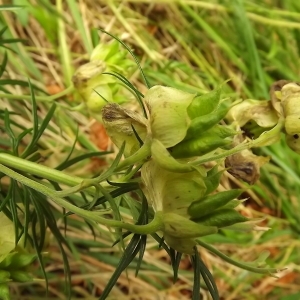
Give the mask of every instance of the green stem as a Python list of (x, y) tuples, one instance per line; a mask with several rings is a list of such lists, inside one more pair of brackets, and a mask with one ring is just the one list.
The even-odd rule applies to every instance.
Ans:
[[(116, 228), (122, 228), (138, 234), (150, 234), (154, 233), (163, 229), (163, 220), (161, 212), (156, 213), (153, 220), (149, 224), (143, 225), (137, 225), (115, 220), (105, 218), (100, 216), (101, 212), (99, 211), (88, 211), (80, 208), (70, 203), (62, 198), (56, 196), (56, 191), (55, 191), (40, 183), (34, 181), (10, 169), (5, 166), (0, 164), (0, 171), (15, 180), (43, 194), (59, 205), (83, 218), (100, 223), (100, 224)], [(106, 213), (108, 212), (102, 212), (102, 214)]]
[(242, 269), (252, 272), (262, 274), (270, 274), (279, 272), (280, 271), (274, 268), (259, 268), (253, 267), (248, 265), (234, 260), (224, 254), (213, 247), (204, 242), (199, 239), (196, 239), (196, 241), (199, 245), (213, 253), (221, 258), (227, 262)]
[(38, 176), (43, 178), (70, 186), (74, 186), (82, 183), (84, 179), (79, 177), (69, 175), (57, 170), (51, 168), (46, 166), (41, 165), (12, 155), (4, 153), (0, 153), (0, 163), (4, 165), (33, 175)]
[(116, 169), (116, 171), (119, 171), (124, 169), (129, 166), (139, 163), (147, 159), (151, 154), (151, 143), (150, 139), (148, 140), (146, 140), (142, 147), (136, 152), (132, 155), (123, 160)]
[[(38, 176), (48, 180), (67, 185), (72, 187), (62, 191), (56, 191), (57, 196), (61, 197), (65, 197), (71, 194), (77, 193), (79, 191), (83, 189), (87, 189), (85, 190), (94, 195), (95, 191), (92, 182), (89, 186), (83, 183), (93, 179), (85, 179), (80, 177), (74, 176), (69, 175), (55, 169), (45, 166), (17, 157), (4, 153), (0, 153), (0, 162), (4, 165), (20, 171), (28, 173), (32, 175)], [(105, 182), (103, 182), (104, 188), (109, 185)]]
[[(72, 74), (73, 74), (71, 57), (69, 49), (70, 49), (68, 44), (67, 43), (66, 30), (66, 26), (65, 22), (62, 18), (58, 18), (57, 20), (58, 24), (58, 32), (59, 48), (60, 60), (62, 68), (63, 74), (63, 78), (64, 78), (67, 85), (73, 84), (72, 83)], [(63, 0), (57, 0), (56, 3), (56, 7), (58, 12), (62, 15), (64, 14)]]

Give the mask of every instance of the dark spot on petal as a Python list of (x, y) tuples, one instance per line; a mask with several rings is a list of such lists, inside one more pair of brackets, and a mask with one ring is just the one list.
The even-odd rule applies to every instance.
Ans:
[(298, 134), (294, 134), (293, 136), (296, 140), (297, 138), (298, 140), (299, 136)]
[(174, 231), (176, 232), (177, 230), (175, 229), (177, 228), (172, 225), (170, 225), (170, 228)]

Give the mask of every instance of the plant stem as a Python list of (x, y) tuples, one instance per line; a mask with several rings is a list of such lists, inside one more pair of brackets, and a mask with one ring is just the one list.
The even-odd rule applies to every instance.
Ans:
[(151, 140), (149, 139), (150, 140), (146, 140), (142, 147), (136, 152), (132, 155), (123, 160), (116, 169), (116, 171), (119, 171), (131, 165), (134, 165), (135, 163), (139, 163), (147, 159), (151, 154)]
[(43, 178), (70, 186), (74, 186), (82, 183), (84, 179), (79, 177), (69, 175), (55, 169), (32, 162), (12, 155), (4, 153), (0, 153), (0, 163), (4, 165), (33, 175), (38, 176)]
[(88, 211), (80, 208), (57, 196), (55, 191), (48, 187), (40, 183), (34, 181), (12, 170), (1, 164), (0, 165), (0, 171), (15, 180), (43, 194), (48, 197), (52, 200), (59, 205), (83, 218), (100, 223), (100, 224), (116, 228), (120, 228), (128, 230), (134, 233), (141, 234), (152, 234), (158, 231), (163, 229), (163, 217), (161, 212), (156, 213), (153, 220), (149, 224), (143, 225), (138, 225), (122, 222), (124, 221), (113, 220), (102, 217), (100, 215), (108, 212), (94, 211)]
[(213, 253), (221, 258), (227, 262), (242, 269), (253, 272), (261, 274), (270, 274), (279, 272), (279, 270), (274, 268), (259, 268), (253, 267), (249, 265), (241, 263), (232, 259), (224, 254), (213, 247), (204, 242), (199, 239), (196, 239), (196, 241), (199, 245)]

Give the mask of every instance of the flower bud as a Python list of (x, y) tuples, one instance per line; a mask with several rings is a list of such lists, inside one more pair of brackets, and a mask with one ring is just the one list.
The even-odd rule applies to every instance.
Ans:
[(292, 82), (291, 81), (285, 80), (280, 80), (275, 82), (271, 85), (270, 92), (271, 103), (276, 112), (278, 116), (279, 117), (283, 115), (283, 112), (281, 102), (281, 96), (282, 98), (281, 91), (282, 87), (288, 83)]
[(120, 45), (118, 41), (115, 40), (111, 42), (103, 44), (103, 43), (96, 46), (92, 52), (90, 59), (90, 61), (101, 61), (105, 62), (108, 68), (106, 71), (112, 72), (116, 72), (120, 73), (124, 75), (131, 71), (134, 65), (134, 62), (128, 58), (128, 51)]
[(206, 196), (194, 202), (189, 206), (188, 211), (189, 215), (193, 218), (200, 218), (205, 216), (225, 205), (232, 200), (236, 198), (241, 194), (242, 190), (235, 189), (221, 192), (211, 195)]
[(208, 131), (201, 135), (197, 138), (186, 140), (169, 149), (170, 152), (174, 158), (187, 158), (195, 156), (200, 156), (215, 150), (220, 147), (223, 147), (230, 144), (232, 140), (227, 140), (219, 137), (210, 133), (210, 129)]
[(285, 119), (285, 129), (288, 135), (300, 134), (300, 87), (298, 84), (294, 83), (288, 83), (282, 87), (281, 94), (282, 99), (281, 100), (284, 115)]
[(87, 104), (89, 111), (93, 113), (100, 112), (102, 108), (106, 103), (103, 98), (109, 102), (115, 102), (124, 101), (124, 97), (118, 96), (119, 89), (120, 85), (119, 86), (120, 81), (114, 76), (107, 74), (103, 74), (104, 72), (109, 73), (116, 72), (127, 77), (131, 71), (133, 64), (131, 60), (126, 58), (128, 52), (124, 49), (120, 50), (120, 45), (116, 40), (111, 43), (98, 45), (93, 51), (89, 62), (79, 67), (75, 73), (72, 79), (75, 87), (85, 103)]
[(113, 97), (112, 92), (109, 86), (107, 85), (101, 85), (94, 89), (89, 95), (88, 99), (86, 103), (88, 109), (92, 112), (99, 112), (108, 102), (112, 102)]
[(300, 133), (298, 134), (290, 135), (286, 135), (286, 142), (290, 149), (291, 149), (295, 152), (299, 154), (300, 154)]

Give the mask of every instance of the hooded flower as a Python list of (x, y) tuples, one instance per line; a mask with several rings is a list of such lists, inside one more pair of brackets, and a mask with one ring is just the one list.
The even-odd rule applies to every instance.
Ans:
[[(143, 122), (144, 129), (138, 130), (138, 135), (142, 142), (149, 147), (149, 151), (161, 166), (170, 170), (185, 172), (193, 171), (195, 168), (183, 162), (175, 161), (174, 158), (190, 158), (196, 156), (205, 154), (218, 148), (229, 144), (232, 140), (227, 138), (236, 134), (236, 132), (225, 125), (218, 125), (219, 121), (223, 118), (228, 110), (223, 104), (219, 104), (221, 95), (213, 93), (206, 94), (202, 96), (181, 91), (173, 88), (160, 86), (154, 86), (147, 91), (144, 98), (144, 103), (147, 114), (147, 119), (141, 116), (137, 117)], [(129, 115), (122, 107), (108, 104), (102, 111), (103, 121), (106, 128), (109, 132), (116, 131), (122, 133), (115, 138), (112, 137), (113, 142), (118, 145), (124, 140), (133, 144), (126, 146), (135, 150), (138, 142), (137, 137), (134, 133), (137, 115), (135, 112), (135, 117)], [(124, 113), (119, 114), (118, 120), (107, 119), (107, 116), (116, 115), (115, 110), (119, 111), (124, 110)], [(216, 105), (208, 105), (201, 106), (207, 99)], [(126, 130), (120, 129), (121, 123), (128, 128)], [(131, 137), (130, 142), (128, 139), (128, 133)], [(206, 113), (201, 116), (201, 111)], [(121, 122), (121, 115), (123, 115), (123, 119)]]

